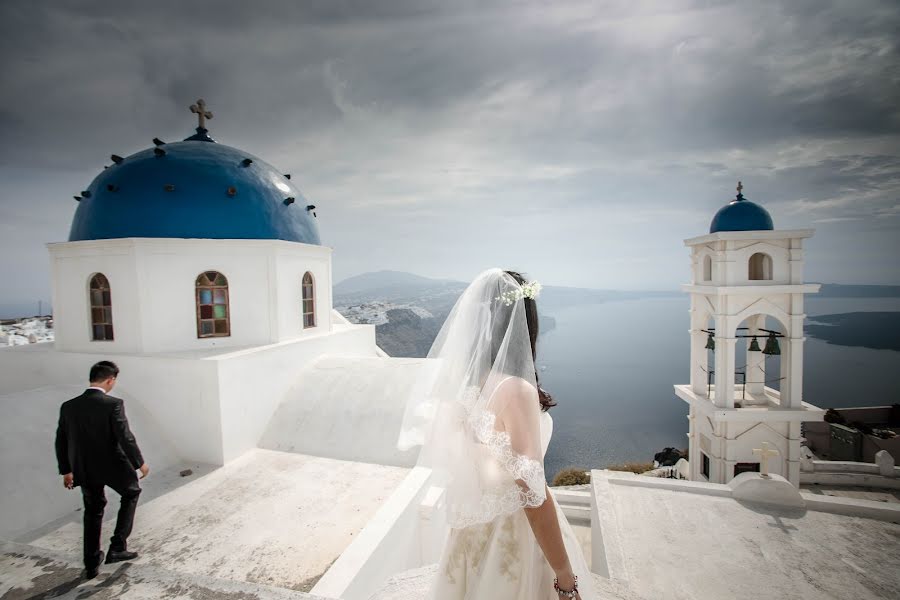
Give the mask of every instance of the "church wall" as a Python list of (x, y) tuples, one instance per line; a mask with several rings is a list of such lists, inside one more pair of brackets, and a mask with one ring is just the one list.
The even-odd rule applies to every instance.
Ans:
[[(79, 242), (63, 244), (50, 244), (55, 344), (58, 349), (103, 353), (110, 352), (137, 352), (142, 346), (142, 329), (135, 307), (139, 304), (135, 249), (133, 244), (119, 240), (92, 242)], [(89, 287), (91, 277), (99, 272), (107, 277), (110, 285), (114, 331), (114, 341), (91, 341), (91, 329)]]
[[(221, 406), (221, 423), (223, 439), (222, 456), (226, 463), (249, 449), (257, 446), (265, 429), (276, 410), (296, 383), (303, 369), (321, 355), (346, 355), (375, 357), (375, 326), (354, 326), (345, 327), (330, 334), (320, 334), (289, 342), (222, 355), (211, 360), (218, 365), (218, 387)], [(330, 456), (325, 447), (317, 455)]]
[(701, 452), (709, 457), (709, 481), (718, 482), (719, 461), (722, 455), (720, 447), (720, 441), (717, 435), (713, 424), (707, 415), (700, 411), (695, 411), (695, 415), (691, 422), (694, 429), (692, 433), (695, 440), (697, 452), (690, 455), (692, 468), (697, 480), (703, 481), (705, 477), (701, 474), (702, 468), (702, 459)]
[[(311, 252), (307, 245), (299, 248), (280, 248), (275, 256), (275, 272), (277, 280), (276, 293), (276, 341), (282, 341), (330, 331), (332, 323), (332, 290), (330, 249), (317, 248), (317, 252)], [(307, 272), (311, 272), (314, 282), (316, 327), (304, 328), (302, 308), (302, 277)]]
[[(0, 396), (48, 386), (65, 385), (86, 387), (90, 366), (99, 360), (112, 359), (121, 369), (114, 395), (119, 394), (131, 404), (138, 404), (140, 409), (171, 444), (181, 459), (220, 466), (256, 446), (267, 424), (304, 367), (321, 355), (376, 356), (374, 327), (349, 325), (329, 334), (319, 334), (305, 339), (218, 355), (168, 355), (104, 354), (56, 351), (50, 343), (0, 349)], [(152, 465), (153, 456), (146, 456), (147, 461)], [(52, 439), (47, 439), (48, 447), (52, 446)]]
[[(0, 455), (0, 520), (0, 539), (14, 540), (58, 519), (69, 516), (80, 518), (82, 503), (80, 491), (70, 492), (63, 490), (60, 478), (55, 476), (57, 468), (53, 442), (57, 425), (60, 405), (65, 401), (82, 394), (85, 384), (79, 382), (65, 385), (45, 385), (36, 389), (0, 394), (0, 437), (3, 441), (3, 450)], [(115, 396), (123, 398), (131, 427), (153, 471), (153, 477), (147, 482), (151, 488), (165, 482), (179, 479), (178, 472), (185, 466), (167, 435), (161, 430), (157, 421), (131, 394), (127, 387), (114, 391)], [(9, 355), (0, 353), (0, 361)]]
[(768, 463), (769, 472), (781, 475), (787, 478), (786, 465), (786, 460), (789, 455), (788, 433), (789, 425), (784, 422), (758, 423), (748, 428), (746, 423), (727, 423), (729, 439), (727, 446), (726, 458), (732, 469), (726, 475), (724, 482), (729, 481), (733, 475), (733, 467), (734, 463), (761, 463), (761, 459), (758, 453), (753, 453), (754, 449), (762, 448), (762, 443), (767, 442), (779, 452), (779, 456), (769, 458)]
[[(53, 268), (54, 314), (58, 350), (104, 353), (133, 352), (162, 352), (264, 345), (331, 330), (331, 249), (319, 246), (273, 240), (119, 239), (49, 244)], [(196, 278), (205, 271), (218, 271), (228, 279), (230, 336), (197, 338)], [(99, 271), (108, 277), (111, 286), (114, 341), (91, 341), (88, 283), (91, 276)], [(307, 270), (313, 273), (316, 283), (317, 327), (307, 331), (302, 328), (301, 279)]]
[[(145, 333), (144, 351), (151, 352), (267, 344), (274, 341), (274, 277), (270, 245), (266, 242), (239, 240), (147, 240), (141, 242), (142, 252), (140, 275), (143, 289), (141, 311), (142, 326)], [(196, 279), (203, 271), (219, 271), (227, 278), (230, 322), (230, 337), (198, 338), (195, 297)]]
[(396, 447), (408, 400), (429, 374), (430, 364), (428, 359), (345, 356), (322, 356), (305, 368), (288, 391), (283, 402), (277, 408), (259, 442), (261, 448), (321, 456), (336, 459), (406, 467), (415, 466), (418, 448), (402, 451)]
[[(735, 247), (727, 252), (727, 258), (728, 272), (725, 279), (728, 285), (767, 285), (786, 284), (790, 283), (789, 254), (784, 240), (767, 240), (752, 243), (739, 248)], [(749, 261), (751, 256), (756, 253), (763, 253), (772, 257), (772, 280), (749, 280)], [(730, 242), (734, 245), (738, 242)]]
[[(181, 459), (210, 464), (223, 464), (216, 366), (215, 362), (163, 356), (107, 355), (56, 351), (50, 343), (6, 349), (0, 351), (0, 395), (55, 385), (69, 385), (87, 387), (88, 372), (92, 364), (103, 359), (113, 359), (121, 370), (113, 396), (118, 395), (127, 401), (126, 407), (136, 403), (154, 425), (170, 442)], [(145, 459), (152, 465), (155, 457), (148, 455)], [(52, 446), (52, 439), (47, 439), (48, 448)]]

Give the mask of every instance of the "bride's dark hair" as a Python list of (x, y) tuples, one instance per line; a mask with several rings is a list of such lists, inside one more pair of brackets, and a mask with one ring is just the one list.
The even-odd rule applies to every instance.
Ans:
[[(536, 357), (537, 341), (539, 334), (539, 319), (535, 300), (530, 298), (523, 298), (525, 305), (526, 317), (533, 360), (536, 364)], [(543, 411), (547, 411), (552, 407), (557, 405), (552, 396), (541, 387), (536, 365), (535, 363), (535, 381), (537, 386), (541, 407)], [(520, 286), (526, 284), (526, 279), (520, 272), (506, 270), (505, 273), (512, 277)]]

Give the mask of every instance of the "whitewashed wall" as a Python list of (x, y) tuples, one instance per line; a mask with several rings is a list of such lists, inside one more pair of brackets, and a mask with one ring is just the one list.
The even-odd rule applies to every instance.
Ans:
[[(0, 396), (0, 462), (0, 539), (15, 539), (48, 523), (68, 515), (79, 518), (76, 512), (82, 507), (81, 492), (64, 489), (57, 471), (54, 442), (60, 406), (64, 401), (82, 394), (84, 385), (57, 385)], [(116, 393), (125, 400), (126, 411), (133, 431), (154, 472), (153, 483), (160, 478), (159, 474), (170, 467), (178, 468), (180, 459), (172, 444), (151, 415), (130, 397), (125, 389)]]
[[(102, 353), (137, 352), (143, 347), (143, 330), (138, 308), (139, 304), (138, 272), (136, 266), (136, 247), (130, 240), (103, 242), (81, 242), (49, 245), (52, 281), (52, 300), (56, 348), (64, 350), (79, 350)], [(91, 329), (89, 291), (90, 278), (97, 273), (102, 273), (110, 281), (115, 340), (91, 342)]]
[[(217, 364), (213, 362), (165, 356), (147, 356), (119, 355), (112, 357), (121, 370), (114, 395), (119, 394), (142, 407), (171, 442), (182, 458), (210, 464), (223, 464), (223, 459), (218, 396)], [(9, 394), (54, 385), (87, 386), (88, 373), (92, 364), (105, 357), (94, 354), (61, 352), (55, 351), (51, 343), (0, 349), (0, 394)]]
[(447, 529), (442, 521), (432, 521), (434, 511), (423, 505), (429, 491), (430, 469), (415, 467), (393, 494), (384, 503), (362, 531), (322, 577), (311, 591), (314, 594), (347, 600), (366, 600), (393, 575), (436, 562), (443, 545)]
[(734, 465), (739, 462), (760, 463), (762, 459), (752, 451), (762, 447), (762, 442), (769, 442), (780, 454), (769, 459), (769, 472), (783, 476), (796, 486), (800, 485), (800, 425), (802, 421), (820, 420), (825, 411), (805, 403), (798, 409), (783, 410), (755, 407), (725, 410), (715, 407), (707, 398), (696, 396), (688, 385), (675, 386), (676, 395), (689, 404), (689, 429), (690, 471), (692, 480), (703, 481), (701, 451), (710, 458), (710, 483), (727, 483), (733, 476)]
[[(313, 256), (306, 252), (298, 253), (292, 248), (279, 248), (275, 257), (276, 294), (275, 305), (277, 328), (277, 339), (280, 341), (329, 330), (333, 321), (332, 305), (331, 255), (323, 253), (319, 256)], [(302, 314), (302, 277), (307, 272), (311, 272), (314, 281), (316, 324), (314, 328), (304, 329)]]
[(49, 343), (0, 349), (0, 395), (24, 391), (49, 385), (86, 385), (90, 366), (98, 360), (108, 358), (114, 360), (121, 369), (116, 391), (127, 395), (146, 410), (183, 459), (220, 465), (255, 447), (274, 412), (307, 364), (323, 354), (375, 356), (374, 326), (341, 325), (329, 334), (314, 335), (291, 341), (234, 352), (99, 356), (92, 353), (58, 352)]
[[(239, 456), (245, 451), (258, 445), (278, 406), (288, 398), (290, 389), (296, 392), (298, 384), (302, 385), (301, 372), (319, 357), (328, 355), (362, 357), (375, 357), (375, 343), (374, 326), (346, 325), (335, 327), (330, 334), (313, 335), (298, 341), (288, 342), (221, 355), (208, 360), (218, 364), (218, 386), (221, 410), (221, 424), (223, 440), (223, 460), (227, 462)], [(347, 410), (341, 411), (336, 406), (328, 408), (335, 416), (351, 423), (363, 433), (367, 424)], [(318, 456), (335, 457), (325, 445), (310, 453)], [(308, 390), (310, 398), (323, 394), (322, 390)], [(319, 436), (317, 431), (295, 432), (299, 435)], [(339, 444), (341, 440), (331, 440), (332, 444)]]
[[(57, 348), (61, 350), (102, 353), (133, 352), (161, 352), (261, 345), (294, 339), (331, 330), (331, 248), (274, 240), (131, 239), (49, 243), (53, 278), (53, 301)], [(228, 278), (231, 335), (227, 337), (197, 338), (195, 283), (201, 272), (216, 270)], [(115, 341), (91, 342), (88, 287), (91, 276), (99, 271), (110, 281)], [(307, 270), (312, 273), (316, 282), (317, 328), (303, 330), (300, 281)]]
[(261, 448), (322, 456), (337, 459), (407, 467), (415, 466), (418, 450), (399, 451), (396, 445), (407, 402), (416, 391), (414, 386), (427, 375), (424, 368), (429, 359), (350, 356), (331, 356), (322, 357), (307, 366), (284, 396), (285, 400), (276, 410), (259, 442)]

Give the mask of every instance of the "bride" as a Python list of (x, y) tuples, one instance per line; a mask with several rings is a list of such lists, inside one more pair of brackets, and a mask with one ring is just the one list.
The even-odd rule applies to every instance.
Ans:
[(405, 448), (422, 445), (418, 463), (432, 469), (433, 484), (445, 488), (446, 521), (451, 528), (438, 566), (425, 597), (435, 600), (556, 600), (560, 598), (594, 598), (590, 573), (572, 529), (546, 485), (543, 461), (553, 426), (548, 410), (556, 403), (539, 385), (535, 365), (538, 319), (535, 300), (541, 284), (527, 282), (519, 273), (494, 269), (481, 273), (461, 295), (428, 353), (434, 370), (428, 387), (408, 403), (398, 446)]

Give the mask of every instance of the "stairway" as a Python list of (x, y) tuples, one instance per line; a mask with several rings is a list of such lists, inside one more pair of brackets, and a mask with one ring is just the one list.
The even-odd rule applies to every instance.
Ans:
[(551, 488), (551, 492), (565, 515), (569, 521), (574, 526), (590, 526), (591, 497), (588, 484), (583, 486), (572, 486)]

